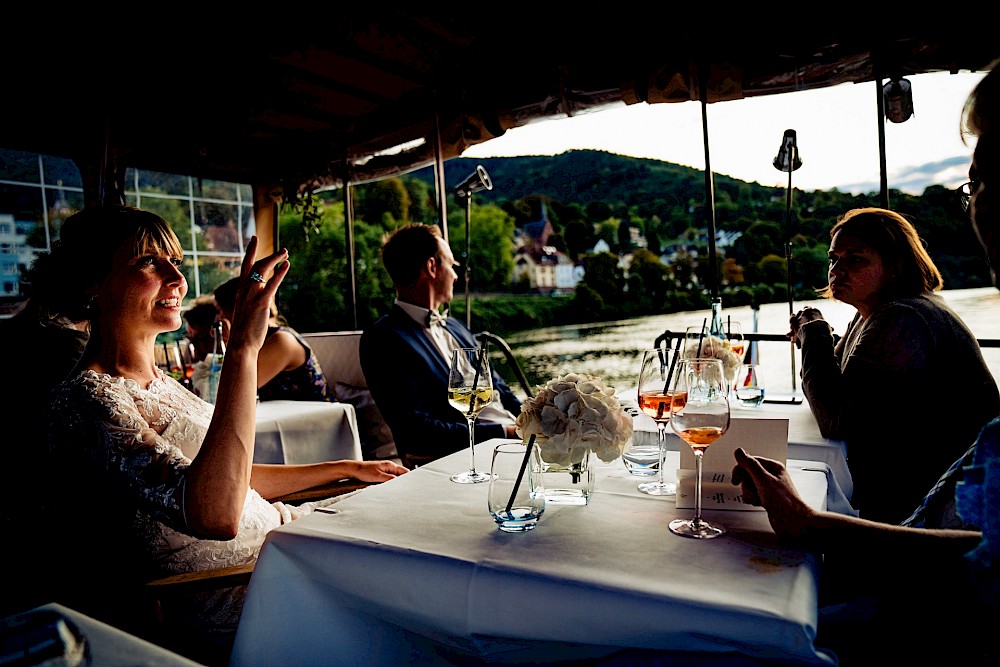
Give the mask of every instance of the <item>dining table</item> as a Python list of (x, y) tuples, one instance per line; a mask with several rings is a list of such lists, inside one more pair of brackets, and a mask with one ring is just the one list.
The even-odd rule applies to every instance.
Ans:
[(349, 403), (317, 401), (269, 400), (259, 402), (257, 406), (254, 463), (287, 464), (303, 464), (345, 459), (361, 460), (363, 456), (355, 407)]
[(199, 663), (63, 605), (56, 603), (49, 603), (0, 620), (0, 643), (4, 647), (0, 657), (0, 665), (42, 665), (75, 665), (99, 667), (108, 665), (128, 665), (136, 667), (199, 667)]
[[(674, 518), (690, 518), (692, 510), (677, 509), (674, 497), (644, 495), (620, 459), (596, 463), (594, 490), (586, 506), (548, 504), (533, 531), (502, 533), (487, 509), (488, 484), (455, 484), (449, 476), (469, 467), (469, 452), (462, 450), (341, 499), (325, 513), (314, 513), (268, 533), (250, 582), (231, 658), (231, 666), (281, 665), (374, 665), (567, 664), (583, 660), (614, 665), (622, 655), (671, 655), (671, 664), (836, 665), (836, 657), (815, 644), (818, 619), (818, 554), (780, 544), (762, 510), (704, 510), (705, 518), (726, 527), (726, 534), (708, 541), (672, 535), (667, 524)], [(788, 460), (790, 474), (805, 502), (821, 510), (829, 507), (828, 467), (818, 462)], [(510, 440), (494, 439), (477, 445), (478, 465), (489, 471), (493, 446)], [(668, 452), (666, 469), (672, 477), (679, 464), (679, 452)]]

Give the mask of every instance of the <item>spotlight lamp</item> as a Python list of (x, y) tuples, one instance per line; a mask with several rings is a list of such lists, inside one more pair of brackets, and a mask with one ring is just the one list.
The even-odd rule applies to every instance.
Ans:
[(486, 170), (482, 165), (478, 165), (475, 171), (465, 178), (459, 185), (455, 186), (455, 194), (460, 197), (467, 197), (472, 194), (480, 191), (484, 189), (488, 190), (492, 190), (493, 186), (490, 178)]
[(785, 131), (778, 153), (773, 161), (773, 166), (780, 171), (790, 172), (796, 170), (803, 165), (798, 153), (796, 132), (793, 128)]
[(886, 119), (894, 123), (902, 123), (909, 119), (914, 113), (911, 83), (906, 78), (897, 78), (891, 80), (883, 86), (884, 111)]
[(472, 200), (471, 195), (482, 190), (492, 190), (493, 186), (490, 178), (483, 165), (478, 165), (475, 170), (453, 189), (457, 197), (465, 199), (466, 208), (465, 225), (465, 248), (464, 257), (465, 279), (466, 323), (467, 328), (471, 328), (471, 298), (470, 285), (472, 277), (471, 242), (471, 210)]

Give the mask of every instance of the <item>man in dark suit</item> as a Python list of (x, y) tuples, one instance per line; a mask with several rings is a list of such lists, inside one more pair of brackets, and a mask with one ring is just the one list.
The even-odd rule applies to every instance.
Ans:
[[(440, 315), (439, 309), (452, 301), (457, 262), (437, 226), (414, 223), (396, 230), (383, 245), (381, 257), (396, 289), (397, 297), (391, 311), (365, 330), (360, 341), (360, 357), (363, 373), (375, 403), (392, 431), (400, 456), (440, 457), (468, 447), (468, 427), (464, 416), (447, 402), (447, 391), (450, 351), (462, 347), (478, 347), (473, 335), (459, 320)], [(502, 405), (495, 402), (483, 410), (475, 424), (474, 434), (477, 442), (497, 437), (517, 437), (513, 423), (520, 410), (520, 401), (495, 371), (492, 378)]]

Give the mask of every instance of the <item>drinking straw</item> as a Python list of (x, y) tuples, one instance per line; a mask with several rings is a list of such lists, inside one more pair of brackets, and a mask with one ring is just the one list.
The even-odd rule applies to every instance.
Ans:
[(532, 434), (530, 437), (526, 447), (526, 452), (519, 471), (509, 500), (504, 511), (509, 515), (512, 509), (516, 494), (526, 469), (535, 440), (537, 434)]
[(696, 357), (701, 358), (702, 344), (706, 331), (707, 322), (707, 318), (705, 318), (699, 335), (699, 340), (697, 352)]
[(674, 372), (678, 357), (680, 354), (680, 350), (683, 339), (682, 337), (678, 337), (674, 349), (674, 354), (671, 360), (670, 367), (665, 382), (663, 391), (664, 395), (668, 392), (670, 381)]
[(470, 406), (468, 412), (469, 416), (473, 414), (476, 400), (476, 389), (479, 381), (480, 373), (485, 361), (485, 357), (487, 350), (488, 343), (484, 343), (483, 347), (480, 349), (480, 353), (476, 365), (472, 386), (472, 394), (470, 398)]

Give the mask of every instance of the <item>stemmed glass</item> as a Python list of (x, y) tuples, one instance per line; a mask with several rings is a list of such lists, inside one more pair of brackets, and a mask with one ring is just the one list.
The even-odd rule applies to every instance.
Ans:
[[(736, 371), (746, 357), (747, 345), (739, 322), (727, 319), (721, 322), (722, 331), (715, 334), (710, 333), (706, 324), (701, 327), (693, 326), (686, 328), (684, 340), (684, 358), (704, 357), (721, 359), (723, 363), (727, 388), (727, 392), (732, 392), (734, 387)], [(729, 343), (728, 350), (723, 344), (722, 334)]]
[(476, 348), (460, 348), (453, 351), (449, 372), (448, 399), (450, 404), (464, 416), (468, 424), (470, 456), (470, 470), (450, 476), (451, 481), (461, 483), (478, 483), (490, 481), (491, 473), (476, 471), (475, 466), (474, 423), (478, 415), (493, 399), (493, 390), (491, 368), (484, 349)]
[(719, 359), (697, 358), (681, 360), (676, 392), (672, 401), (670, 425), (674, 432), (689, 444), (695, 456), (696, 468), (695, 501), (696, 505), (695, 515), (691, 520), (675, 519), (668, 524), (671, 532), (681, 536), (704, 539), (716, 537), (725, 533), (724, 528), (710, 524), (702, 519), (702, 467), (704, 451), (727, 431), (730, 423), (730, 409), (725, 377), (722, 363)]
[(640, 483), (637, 487), (639, 491), (651, 495), (676, 495), (676, 484), (664, 480), (666, 445), (666, 425), (671, 419), (673, 387), (677, 374), (678, 353), (666, 348), (654, 348), (643, 351), (638, 383), (637, 398), (639, 408), (656, 422), (658, 432), (659, 462), (657, 480)]

